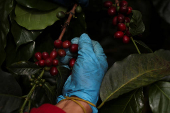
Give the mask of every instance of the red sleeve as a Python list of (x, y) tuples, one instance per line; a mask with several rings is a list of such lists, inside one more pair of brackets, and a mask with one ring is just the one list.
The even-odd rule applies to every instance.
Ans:
[(39, 107), (37, 108), (32, 108), (30, 113), (66, 113), (66, 112), (59, 108), (51, 104), (44, 104)]

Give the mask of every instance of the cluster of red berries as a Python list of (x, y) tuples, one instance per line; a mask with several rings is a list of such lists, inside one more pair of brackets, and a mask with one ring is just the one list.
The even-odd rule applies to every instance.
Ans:
[(122, 1), (121, 1), (119, 5), (121, 6), (114, 6), (114, 4), (110, 1), (106, 1), (104, 4), (104, 6), (108, 8), (108, 15), (113, 16), (114, 16), (113, 20), (112, 22), (114, 26), (117, 26), (117, 31), (114, 35), (114, 37), (119, 39), (123, 38), (123, 42), (125, 43), (129, 43), (131, 34), (130, 35), (129, 28), (130, 18), (128, 18), (132, 15), (130, 15), (132, 12), (132, 7), (128, 7), (128, 2), (124, 0)]
[[(56, 66), (60, 63), (59, 62), (57, 59), (58, 55), (59, 57), (63, 57), (66, 56), (66, 51), (63, 49), (68, 49), (69, 47), (69, 51), (72, 53), (77, 53), (78, 51), (78, 44), (71, 44), (71, 42), (67, 40), (63, 42), (60, 40), (55, 40), (54, 43), (54, 47), (55, 47), (49, 55), (47, 52), (42, 52), (44, 53), (37, 52), (35, 53), (35, 57), (38, 61), (34, 63), (41, 67), (50, 67), (50, 73), (53, 77), (54, 76), (58, 74), (58, 70)], [(76, 60), (75, 58), (72, 58), (69, 63), (70, 68), (72, 68)]]

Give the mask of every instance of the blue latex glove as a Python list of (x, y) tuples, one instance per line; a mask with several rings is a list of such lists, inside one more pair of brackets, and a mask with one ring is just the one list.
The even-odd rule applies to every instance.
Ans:
[[(63, 95), (61, 95), (57, 98), (57, 102), (58, 102), (65, 98), (63, 97), (66, 96), (70, 97), (72, 96), (76, 96), (83, 99), (88, 101), (96, 105), (97, 101), (98, 101), (100, 86), (105, 73), (107, 71), (108, 65), (105, 54), (104, 55), (103, 49), (100, 44), (96, 41), (92, 41), (87, 34), (83, 34), (79, 37), (81, 38), (73, 38), (71, 42), (75, 44), (78, 44), (78, 56), (76, 61), (73, 67), (72, 71), (72, 75), (69, 76), (63, 88)], [(62, 60), (65, 64), (68, 63), (68, 62), (71, 57), (70, 52), (69, 55), (63, 58)], [(97, 113), (98, 111), (96, 107), (91, 106), (93, 111), (93, 113)]]
[(73, 3), (76, 2), (80, 4), (81, 6), (86, 7), (88, 6), (89, 2), (89, 0), (51, 0), (51, 1), (61, 4), (65, 6), (69, 6)]

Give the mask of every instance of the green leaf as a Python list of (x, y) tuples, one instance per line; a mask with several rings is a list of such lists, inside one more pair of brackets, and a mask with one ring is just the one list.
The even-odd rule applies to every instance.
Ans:
[(16, 80), (13, 76), (12, 74), (5, 72), (0, 69), (0, 94), (5, 94), (18, 96), (22, 96), (22, 91), (20, 86)]
[(8, 70), (14, 73), (14, 74), (21, 75), (32, 75), (36, 73), (37, 73), (40, 69), (41, 68), (34, 63), (26, 61), (22, 61), (15, 63), (8, 67)]
[(35, 42), (33, 41), (26, 44), (21, 45), (17, 50), (16, 47), (14, 40), (12, 38), (14, 37), (10, 37), (9, 36), (7, 45), (6, 50), (6, 65), (8, 66), (12, 64), (13, 63), (20, 61), (26, 61), (30, 59), (33, 55), (35, 47)]
[(151, 52), (153, 53), (153, 51), (143, 42), (139, 40), (134, 40), (134, 41), (142, 46), (147, 49)]
[(136, 10), (132, 10), (133, 15), (132, 16), (130, 23), (129, 27), (130, 25), (129, 29), (130, 33), (134, 36), (142, 33), (145, 31), (145, 26), (142, 20), (142, 16), (141, 12)]
[(48, 97), (51, 103), (51, 104), (55, 104), (56, 102), (56, 96), (55, 92), (56, 94), (55, 89), (56, 87), (55, 86), (51, 86), (48, 82), (46, 82), (43, 87), (45, 89), (47, 97)]
[(105, 102), (110, 100), (116, 98), (121, 95), (128, 92), (140, 87), (145, 86), (161, 79), (165, 76), (169, 75), (170, 73), (170, 62), (165, 59), (168, 57), (170, 57), (170, 56), (163, 56), (169, 54), (170, 54), (170, 51), (160, 50), (154, 53), (144, 54), (133, 54), (128, 56), (128, 57), (121, 61), (115, 62), (113, 66), (109, 69), (104, 78), (101, 87), (100, 94), (102, 101), (103, 101), (101, 105), (103, 105)]
[(47, 95), (46, 96), (46, 92), (44, 88), (40, 87), (36, 87), (36, 88), (33, 93), (30, 99), (32, 100), (32, 104), (34, 107), (38, 107), (42, 105), (42, 104), (49, 103), (50, 103), (50, 101)]
[(17, 49), (20, 45), (25, 44), (26, 44), (26, 43), (34, 41), (37, 37), (42, 31), (30, 31), (20, 26), (14, 21), (13, 21), (11, 29), (11, 31), (14, 37), (15, 42), (17, 46)]
[(28, 8), (31, 8), (45, 11), (46, 10), (50, 10), (55, 9), (60, 6), (58, 6), (58, 5), (54, 3), (47, 0), (16, 0), (17, 2), (18, 3)]
[(119, 98), (111, 100), (111, 101), (106, 102), (106, 104), (100, 109), (99, 110), (100, 113), (142, 113), (142, 111), (144, 107), (144, 101), (143, 88), (139, 88), (141, 89), (137, 89), (126, 94), (120, 96)]
[(16, 96), (10, 95), (8, 95), (0, 94), (0, 101), (1, 99), (0, 104), (1, 108), (0, 106), (0, 112), (3, 113), (14, 113), (14, 111), (19, 109), (23, 103), (24, 99)]
[(39, 30), (44, 29), (48, 26), (52, 25), (53, 24), (58, 20), (60, 19), (56, 17), (56, 14), (60, 11), (66, 12), (66, 9), (62, 7), (58, 7), (57, 9), (51, 11), (47, 11), (43, 12), (44, 11), (39, 11), (35, 10), (22, 7), (18, 5), (17, 5), (15, 9), (16, 18), (15, 19), (19, 25), (23, 26), (24, 27), (29, 30)]
[(168, 82), (158, 82), (152, 85), (151, 86), (149, 90), (149, 102), (151, 109), (153, 113), (169, 113), (170, 109), (169, 105), (170, 101), (170, 83)]
[(56, 87), (57, 85), (57, 91), (56, 96), (58, 96), (62, 94), (62, 90), (65, 83), (70, 73), (70, 70), (67, 68), (62, 66), (58, 66), (57, 68), (59, 72), (59, 76), (58, 74), (56, 81), (57, 83)]
[(10, 27), (8, 17), (9, 14), (12, 10), (13, 6), (13, 0), (0, 0), (0, 36), (2, 43), (1, 43), (4, 48), (6, 47), (6, 37), (10, 29)]

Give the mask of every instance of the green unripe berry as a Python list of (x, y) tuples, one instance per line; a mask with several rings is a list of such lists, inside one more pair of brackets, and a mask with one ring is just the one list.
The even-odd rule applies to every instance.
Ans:
[(50, 67), (45, 67), (44, 69), (45, 71), (49, 71), (50, 69)]
[(45, 79), (41, 79), (41, 82), (44, 83), (45, 81)]
[(36, 84), (39, 84), (39, 81), (35, 81)]
[(41, 87), (42, 85), (40, 82), (39, 86)]
[(58, 12), (57, 17), (61, 19), (65, 17), (65, 13), (63, 11), (59, 11), (61, 12)]
[(30, 83), (31, 86), (35, 85), (33, 84), (35, 83)]
[(31, 82), (35, 80), (31, 78), (30, 80)]
[(35, 75), (31, 75), (31, 78), (35, 78)]
[(126, 26), (129, 27), (129, 23), (126, 23)]
[(77, 6), (76, 8), (76, 12), (79, 13), (83, 12), (82, 11), (82, 10), (81, 6)]

